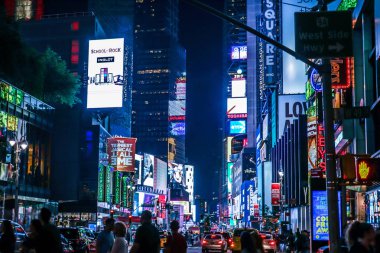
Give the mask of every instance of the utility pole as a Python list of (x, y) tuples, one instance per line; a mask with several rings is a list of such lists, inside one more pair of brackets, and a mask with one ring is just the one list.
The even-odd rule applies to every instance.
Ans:
[(327, 196), (328, 214), (329, 218), (328, 223), (329, 230), (330, 252), (340, 252), (339, 241), (339, 225), (338, 202), (337, 189), (335, 152), (333, 117), (332, 97), (331, 70), (330, 60), (326, 59), (322, 61), (324, 69), (322, 76), (323, 82), (322, 93), (323, 114), (325, 147), (326, 155), (325, 153), (326, 165), (326, 186)]
[[(324, 64), (321, 66), (310, 60), (302, 55), (261, 33), (253, 28), (246, 25), (238, 21), (222, 12), (215, 9), (197, 0), (181, 0), (195, 6), (213, 15), (235, 25), (240, 28), (260, 38), (308, 65), (316, 69), (320, 73), (322, 73), (323, 83), (323, 91), (322, 89), (324, 116), (324, 126), (325, 130), (324, 135), (325, 139), (326, 161), (326, 181), (328, 205), (329, 227), (330, 252), (338, 253), (340, 252), (340, 248), (338, 244), (339, 240), (339, 226), (338, 205), (336, 171), (333, 120), (332, 95), (331, 88), (331, 68), (329, 60), (323, 60)], [(327, 1), (319, 0), (319, 5), (325, 8)]]

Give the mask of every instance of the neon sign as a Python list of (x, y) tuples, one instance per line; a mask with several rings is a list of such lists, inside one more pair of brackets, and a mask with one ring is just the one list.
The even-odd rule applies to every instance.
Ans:
[(325, 146), (324, 127), (323, 128), (322, 124), (318, 124), (317, 127), (317, 153), (318, 165), (319, 167), (323, 172), (326, 171), (326, 162), (325, 157), (326, 151)]

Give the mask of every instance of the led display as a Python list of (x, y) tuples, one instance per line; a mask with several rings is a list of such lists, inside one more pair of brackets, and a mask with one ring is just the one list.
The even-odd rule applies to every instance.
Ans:
[(230, 134), (245, 134), (246, 132), (246, 121), (244, 120), (237, 120), (235, 121), (230, 121)]
[(89, 41), (88, 72), (87, 104), (87, 108), (109, 108), (122, 107), (123, 103), (124, 67), (124, 38), (119, 38), (117, 39), (93, 40)]
[(175, 100), (173, 101), (169, 101), (169, 116), (182, 116), (186, 114), (186, 100)]
[(245, 97), (246, 95), (246, 80), (244, 79), (233, 79), (232, 82), (232, 97)]
[(228, 115), (233, 114), (246, 114), (247, 112), (247, 98), (245, 97), (243, 98), (228, 98), (227, 101), (227, 113)]
[(176, 136), (185, 135), (185, 122), (172, 122), (171, 125), (171, 129), (170, 131), (171, 135)]
[(247, 46), (232, 46), (231, 49), (231, 58), (232, 60), (247, 59)]

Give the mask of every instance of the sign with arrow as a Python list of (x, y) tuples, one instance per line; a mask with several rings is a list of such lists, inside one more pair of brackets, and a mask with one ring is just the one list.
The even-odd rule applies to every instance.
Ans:
[(333, 12), (299, 12), (295, 13), (295, 48), (296, 52), (308, 58), (321, 58), (344, 57), (353, 56), (352, 29), (352, 17), (351, 12), (345, 11), (335, 11)]

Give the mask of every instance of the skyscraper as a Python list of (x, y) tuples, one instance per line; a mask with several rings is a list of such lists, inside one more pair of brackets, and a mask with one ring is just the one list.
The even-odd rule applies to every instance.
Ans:
[(186, 52), (180, 45), (178, 41), (178, 0), (162, 0), (160, 1), (136, 1), (135, 6), (134, 27), (134, 79), (132, 91), (132, 136), (138, 137), (137, 151), (155, 154), (159, 159), (185, 163), (185, 127), (186, 105)]

